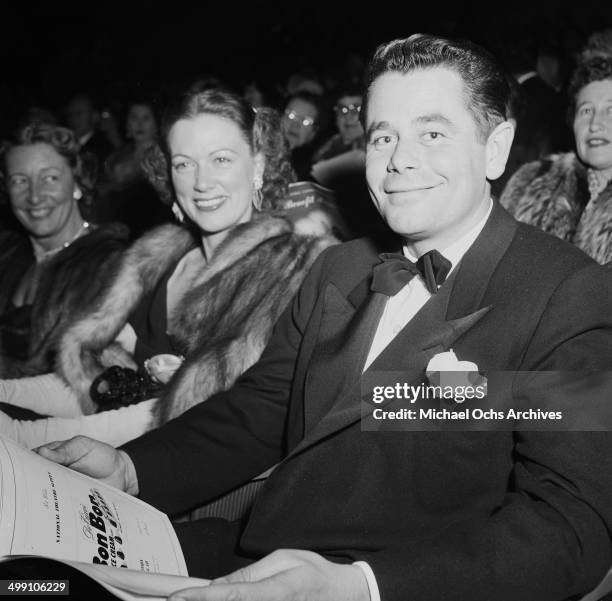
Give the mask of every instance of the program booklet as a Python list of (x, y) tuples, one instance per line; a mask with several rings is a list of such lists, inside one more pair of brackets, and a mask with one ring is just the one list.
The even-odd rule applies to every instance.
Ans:
[(165, 514), (136, 498), (94, 479), (54, 463), (0, 436), (0, 562), (18, 561), (18, 556), (38, 556), (61, 561), (86, 574), (118, 597), (125, 599), (165, 597), (175, 591), (192, 586), (205, 586), (209, 581), (188, 577), (184, 557), (172, 525)]

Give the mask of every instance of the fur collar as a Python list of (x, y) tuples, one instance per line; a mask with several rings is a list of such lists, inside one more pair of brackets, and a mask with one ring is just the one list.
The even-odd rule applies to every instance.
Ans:
[[(224, 349), (234, 341), (247, 339), (250, 329), (258, 331), (247, 353), (233, 352), (228, 355), (233, 375), (258, 357), (281, 308), (285, 307), (316, 255), (334, 240), (329, 238), (315, 239), (297, 235), (290, 221), (284, 218), (264, 213), (247, 223), (236, 226), (218, 248), (209, 263), (196, 277), (168, 320), (169, 331), (183, 355), (195, 355), (217, 342)], [(137, 241), (126, 253), (113, 280), (101, 297), (97, 307), (72, 325), (62, 338), (58, 370), (77, 392), (86, 412), (94, 409), (88, 394), (91, 381), (108, 365), (116, 364), (134, 366), (132, 358), (113, 342), (144, 295), (155, 287), (163, 275), (197, 244), (196, 238), (185, 228), (175, 225), (165, 225), (154, 230)], [(210, 382), (216, 382), (215, 373), (208, 368)], [(191, 362), (186, 361), (181, 373), (187, 373)], [(194, 388), (190, 388), (190, 400), (198, 396)], [(197, 369), (189, 374), (193, 384), (193, 373), (202, 373)]]
[(510, 179), (500, 199), (501, 204), (506, 208), (520, 221), (530, 224), (567, 241), (571, 241), (589, 196), (586, 180), (586, 170), (574, 153), (554, 155), (522, 166)]
[(516, 218), (572, 243), (598, 262), (602, 264), (612, 261), (612, 181), (608, 181), (595, 197), (591, 198), (587, 181), (587, 170), (574, 153), (553, 156), (525, 165), (511, 178), (502, 196), (501, 202), (513, 213)]
[[(29, 342), (26, 358), (20, 359), (9, 354), (3, 355), (0, 368), (0, 375), (6, 379), (47, 373), (53, 369), (55, 354), (61, 333), (84, 308), (94, 306), (102, 291), (114, 273), (121, 254), (128, 245), (128, 232), (124, 225), (117, 224), (107, 224), (97, 227), (47, 261), (40, 275), (30, 312)], [(19, 236), (14, 238), (11, 252), (7, 252), (4, 246), (0, 244), (0, 313), (4, 312), (11, 304), (12, 297), (24, 274), (35, 261), (30, 241), (25, 237)]]

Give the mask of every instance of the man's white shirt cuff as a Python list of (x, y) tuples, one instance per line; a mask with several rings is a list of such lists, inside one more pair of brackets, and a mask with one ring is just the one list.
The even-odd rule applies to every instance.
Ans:
[(362, 571), (366, 579), (369, 591), (370, 597), (370, 601), (381, 601), (379, 589), (377, 583), (376, 578), (371, 568), (367, 562), (363, 561), (357, 561), (352, 564), (358, 566)]

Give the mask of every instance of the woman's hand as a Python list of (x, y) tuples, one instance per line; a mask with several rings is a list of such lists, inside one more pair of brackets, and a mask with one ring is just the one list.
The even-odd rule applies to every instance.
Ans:
[(69, 440), (52, 442), (35, 449), (38, 454), (50, 460), (102, 481), (114, 487), (134, 495), (138, 494), (138, 486), (135, 468), (127, 453), (116, 449), (110, 445), (84, 436), (77, 436)]

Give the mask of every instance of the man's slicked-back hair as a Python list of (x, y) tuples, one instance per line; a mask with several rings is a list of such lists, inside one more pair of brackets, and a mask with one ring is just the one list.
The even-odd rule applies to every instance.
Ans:
[(466, 97), (466, 106), (473, 115), (476, 122), (480, 140), (485, 141), (492, 130), (500, 123), (506, 120), (510, 93), (510, 89), (504, 71), (489, 52), (475, 44), (468, 41), (447, 39), (425, 34), (415, 34), (407, 38), (394, 40), (378, 47), (369, 63), (366, 75), (367, 92), (363, 114), (367, 116), (367, 99), (372, 85), (382, 74), (395, 72), (404, 74), (414, 71), (442, 67), (454, 71), (461, 77)]

